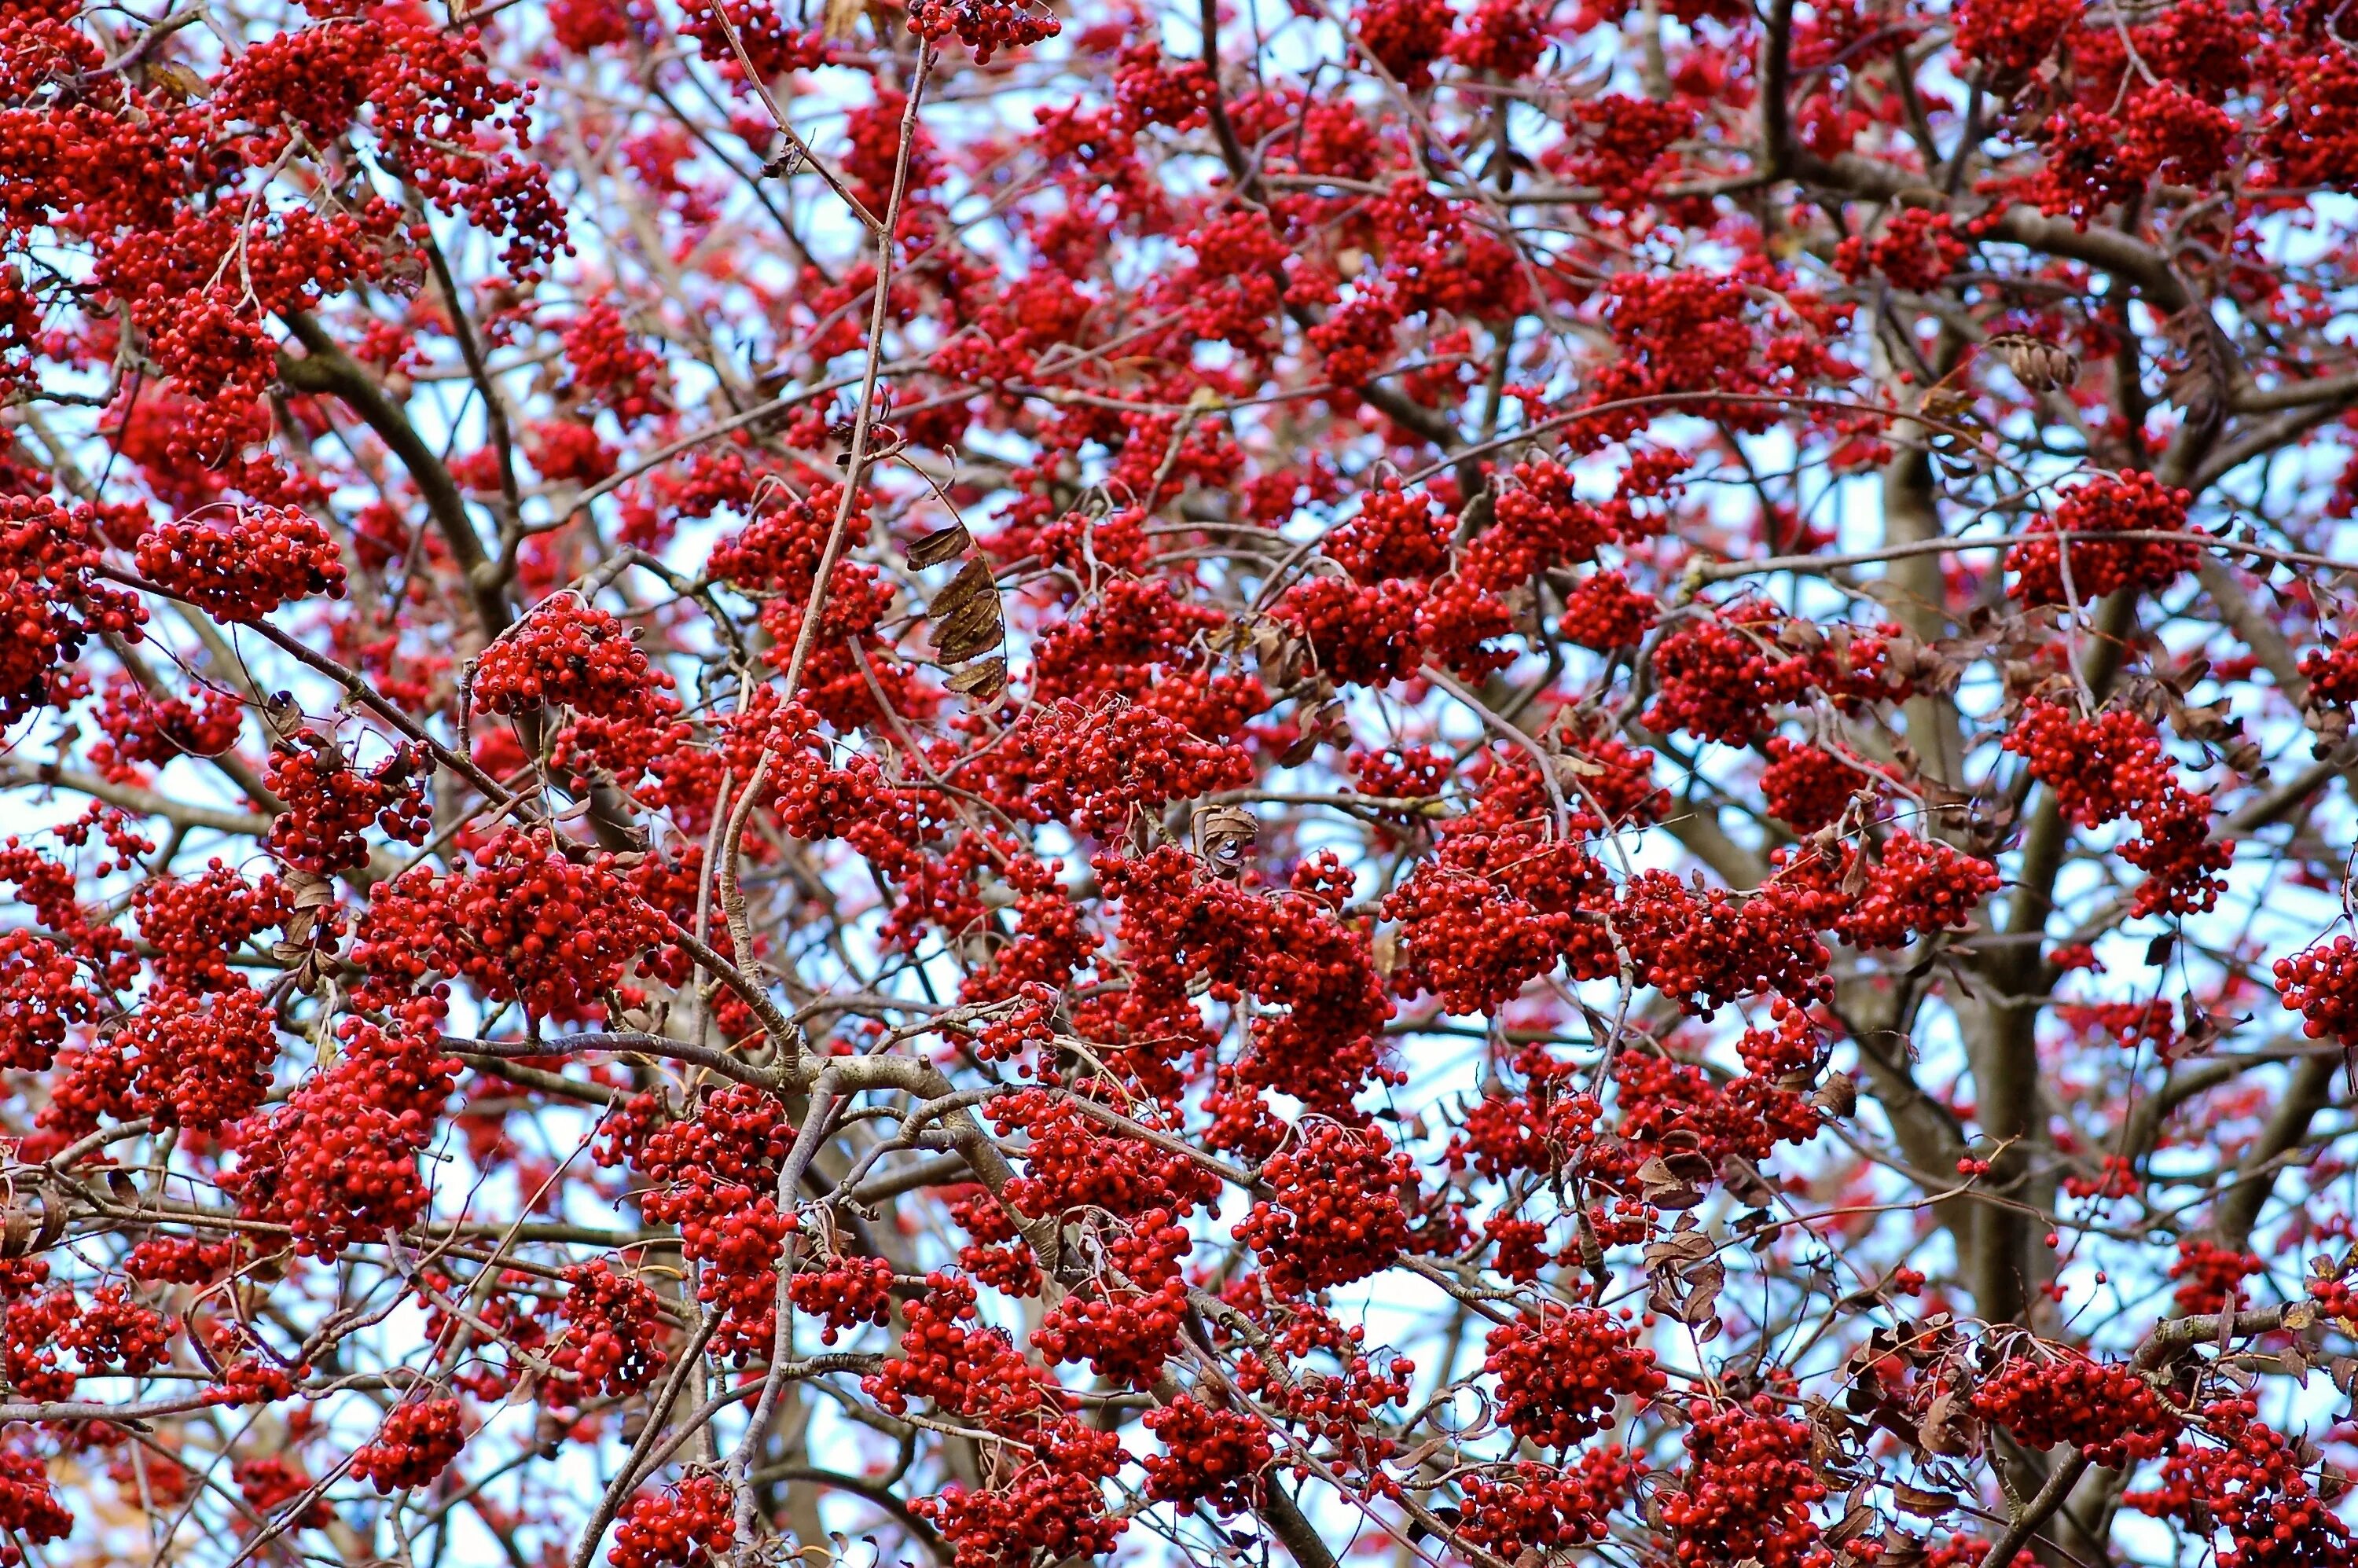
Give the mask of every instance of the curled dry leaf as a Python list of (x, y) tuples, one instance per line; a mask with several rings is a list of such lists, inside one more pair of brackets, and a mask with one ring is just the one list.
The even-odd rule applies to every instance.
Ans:
[(1195, 814), (1194, 823), (1197, 851), (1217, 875), (1232, 878), (1241, 873), (1259, 832), (1259, 822), (1250, 813), (1236, 804), (1203, 807)]
[(2077, 382), (2082, 366), (2077, 355), (2064, 347), (2027, 333), (2005, 332), (1989, 337), (1985, 347), (1998, 356), (2017, 380), (2027, 389), (2036, 393), (2064, 390)]

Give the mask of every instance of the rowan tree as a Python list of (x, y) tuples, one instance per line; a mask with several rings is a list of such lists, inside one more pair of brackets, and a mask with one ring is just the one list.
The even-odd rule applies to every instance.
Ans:
[(1776, 1568), (2358, 1568), (2345, 1508), (2358, 1353), (2358, 898), (2353, 898), (2358, 434), (2358, 21), (2323, 0), (14, 0), (0, 10), (0, 1562), (687, 1567), (806, 1560), (1035, 1568), (1084, 1561)]

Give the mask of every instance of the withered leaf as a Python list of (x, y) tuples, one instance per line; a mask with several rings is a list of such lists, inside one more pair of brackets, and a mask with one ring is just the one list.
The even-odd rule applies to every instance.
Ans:
[(1247, 855), (1258, 836), (1259, 823), (1249, 812), (1234, 804), (1203, 807), (1195, 815), (1195, 829), (1198, 852), (1217, 875), (1233, 878), (1243, 871)]
[(1877, 1522), (1878, 1516), (1873, 1509), (1863, 1503), (1854, 1503), (1845, 1511), (1840, 1521), (1826, 1532), (1825, 1538), (1830, 1544), (1840, 1546), (1859, 1536)]
[(986, 701), (995, 698), (1005, 687), (1008, 673), (1007, 660), (995, 655), (969, 665), (952, 675), (946, 683), (952, 691), (961, 696)]
[(1952, 1511), (1958, 1506), (1959, 1499), (1952, 1493), (1920, 1488), (1905, 1482), (1895, 1482), (1893, 1486), (1894, 1498), (1903, 1510), (1920, 1518), (1934, 1519)]
[[(971, 535), (961, 523), (925, 535), (909, 546), (906, 555), (907, 563), (913, 569), (925, 569), (943, 563), (966, 553), (971, 546)], [(830, 16), (834, 8), (830, 3)]]

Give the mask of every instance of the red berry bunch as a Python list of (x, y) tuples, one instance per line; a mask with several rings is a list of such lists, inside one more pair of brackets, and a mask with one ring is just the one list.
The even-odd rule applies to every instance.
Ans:
[(1412, 1179), (1411, 1163), (1378, 1128), (1352, 1129), (1324, 1119), (1305, 1121), (1292, 1142), (1264, 1162), (1262, 1174), (1273, 1195), (1259, 1201), (1233, 1230), (1236, 1237), (1252, 1248), (1278, 1289), (1291, 1294), (1348, 1283), (1387, 1270), (1409, 1244), (1409, 1228), (1400, 1193)]
[(1759, 779), (1763, 800), (1769, 812), (1801, 835), (1814, 832), (1838, 819), (1854, 792), (1872, 784), (1873, 776), (1859, 764), (1817, 746), (1798, 743), (1781, 736), (1771, 736), (1764, 743), (1771, 760)]
[(1497, 493), (1493, 526), (1480, 535), (1467, 554), (1465, 568), (1469, 578), (1493, 591), (1505, 591), (1548, 569), (1593, 560), (1598, 547), (1615, 536), (1611, 518), (1597, 506), (1577, 497), (1573, 472), (1553, 460), (1517, 463)]
[(121, 1284), (100, 1285), (76, 1319), (59, 1332), (59, 1342), (77, 1354), (87, 1371), (120, 1371), (134, 1377), (143, 1376), (166, 1361), (174, 1329), (171, 1318), (136, 1300)]
[(2299, 665), (2299, 672), (2309, 684), (2308, 697), (2311, 704), (2338, 708), (2358, 707), (2358, 630), (2342, 635), (2331, 649), (2314, 649), (2304, 654)]
[(558, 706), (596, 718), (654, 719), (676, 706), (666, 694), (674, 683), (670, 675), (654, 668), (629, 629), (617, 617), (568, 591), (546, 600), (479, 655), (471, 688), (475, 701), (491, 713), (509, 715)]
[(136, 639), (144, 613), (134, 598), (97, 579), (103, 542), (90, 508), (69, 509), (44, 496), (0, 494), (0, 624), (8, 634), (0, 640), (0, 724), (8, 724), (60, 695), (61, 666), (76, 658), (88, 638), (110, 632)]
[(1497, 1406), (1500, 1420), (1524, 1440), (1544, 1447), (1567, 1451), (1610, 1423), (1618, 1400), (1625, 1396), (1649, 1400), (1667, 1387), (1667, 1377), (1656, 1369), (1654, 1353), (1637, 1345), (1629, 1329), (1611, 1314), (1599, 1308), (1565, 1308), (1550, 1303), (1536, 1320), (1528, 1314), (1489, 1331), (1484, 1369), (1498, 1379)]
[(36, 1543), (62, 1540), (73, 1530), (74, 1516), (56, 1499), (42, 1460), (19, 1449), (0, 1450), (0, 1527), (18, 1539)]
[(1545, 46), (1541, 19), (1524, 0), (1481, 0), (1446, 49), (1450, 58), (1472, 70), (1491, 72), (1502, 80), (1512, 81), (1528, 73), (1537, 65)]
[(242, 982), (207, 995), (164, 985), (154, 989), (116, 1039), (135, 1054), (139, 1108), (161, 1125), (177, 1125), (197, 1131), (212, 1131), (243, 1117), (263, 1102), (278, 1050), (275, 1013), (262, 994)]
[(1631, 588), (1625, 575), (1617, 570), (1599, 570), (1584, 577), (1566, 596), (1557, 632), (1567, 641), (1600, 654), (1638, 646), (1655, 623), (1659, 610), (1653, 599)]
[(144, 784), (143, 767), (160, 767), (182, 756), (209, 757), (227, 752), (236, 742), (243, 719), (243, 707), (232, 693), (209, 687), (200, 692), (200, 708), (185, 698), (154, 694), (127, 676), (110, 676), (96, 718), (107, 739), (91, 748), (92, 761), (103, 775), (117, 783)]
[(1328, 534), (1320, 546), (1325, 557), (1342, 566), (1354, 580), (1369, 588), (1389, 579), (1426, 579), (1444, 570), (1450, 558), (1447, 521), (1424, 492), (1405, 491), (1396, 479), (1387, 475), (1361, 497), (1358, 511)]
[(1659, 693), (1644, 721), (1658, 733), (1679, 730), (1726, 744), (1747, 744), (1771, 722), (1771, 710), (1819, 692), (1847, 711), (1872, 698), (1903, 697), (1906, 684), (1885, 669), (1883, 639), (1891, 628), (1863, 633), (1843, 624), (1823, 630), (1762, 603), (1742, 600), (1666, 633), (1654, 651)]
[[(1834, 922), (1833, 929), (1844, 940), (1861, 949), (1898, 949), (1915, 938), (1968, 926), (1973, 910), (2002, 885), (2003, 879), (1996, 864), (1964, 853), (1943, 841), (1920, 839), (1903, 831), (1896, 831), (1866, 869), (1864, 885)], [(1845, 860), (1861, 851), (1845, 846)]]
[[(2184, 533), (2189, 492), (2167, 488), (2148, 473), (2129, 470), (2097, 476), (2068, 492), (2052, 514), (2035, 518), (2006, 556), (2006, 569), (2017, 575), (2011, 594), (2024, 604), (2061, 604), (2073, 600), (2085, 607), (2124, 588), (2160, 589), (2192, 568), (2199, 557), (2199, 546), (2190, 541), (2163, 540), (2110, 542), (2099, 537), (2057, 538), (2053, 535), (2139, 532)], [(2071, 592), (2066, 592), (2065, 569), (2068, 563)]]
[(272, 823), (268, 844), (274, 856), (290, 868), (324, 877), (352, 871), (368, 863), (367, 830), (373, 827), (397, 842), (420, 843), (431, 826), (425, 788), (431, 773), (420, 748), (396, 745), (386, 758), (364, 772), (352, 766), (340, 745), (308, 728), (271, 753), (266, 781), (287, 807)]
[(2207, 1539), (2223, 1530), (2231, 1544), (2216, 1557), (2222, 1568), (2295, 1568), (2350, 1563), (2355, 1551), (2349, 1530), (2307, 1474), (2311, 1465), (2290, 1440), (2258, 1420), (2256, 1400), (2247, 1397), (2215, 1401), (2201, 1408), (2202, 1423), (2217, 1447), (2184, 1441), (2165, 1460), (2162, 1484), (2153, 1490), (2125, 1494), (2125, 1502), (2147, 1514), (2173, 1516)]
[(861, 1324), (886, 1325), (891, 1319), (893, 1271), (890, 1262), (881, 1258), (838, 1257), (823, 1260), (817, 1267), (798, 1271), (791, 1284), (791, 1297), (797, 1309), (821, 1319), (821, 1342), (833, 1345), (841, 1332)]
[(464, 978), (489, 998), (517, 1000), (539, 1017), (593, 1017), (633, 958), (663, 942), (666, 925), (603, 858), (576, 861), (546, 828), (503, 828), (463, 869), (445, 875), (421, 865), (372, 889), (370, 905), (359, 924), (353, 957), (375, 985), (401, 993), (414, 992), (433, 977)]
[(549, 1356), (550, 1362), (579, 1382), (587, 1391), (612, 1399), (645, 1390), (667, 1361), (662, 1344), (667, 1334), (657, 1295), (641, 1278), (616, 1273), (610, 1263), (600, 1260), (568, 1268), (565, 1272), (568, 1289), (560, 1309), (568, 1328), (563, 1342)]
[(1444, 56), (1456, 18), (1444, 0), (1361, 0), (1353, 12), (1354, 28), (1362, 48), (1403, 86), (1412, 90), (1431, 85), (1433, 63)]
[[(261, 1454), (235, 1461), (231, 1473), (245, 1503), (258, 1514), (268, 1518), (313, 1489), (314, 1479), (286, 1454)], [(295, 1529), (325, 1529), (333, 1513), (323, 1497), (313, 1500), (295, 1518)]]
[(2358, 1043), (2358, 939), (2346, 933), (2275, 963), (2274, 977), (2285, 1007), (2302, 1012), (2304, 1033), (2311, 1039), (2334, 1039), (2347, 1044)]
[(2058, 804), (2073, 822), (2093, 827), (2124, 816), (2135, 816), (2142, 830), (2140, 838), (2122, 849), (2123, 859), (2148, 872), (2131, 903), (2136, 914), (2166, 911), (2187, 913), (2211, 908), (2226, 884), (2219, 875), (2233, 860), (2233, 844), (2211, 836), (2210, 796), (2187, 792), (2151, 723), (2136, 713), (2118, 708), (2084, 719), (2056, 704), (2032, 701), (2001, 742), (2005, 749), (2023, 756), (2031, 776), (2054, 792)]
[(1012, 1479), (985, 1490), (954, 1487), (937, 1497), (915, 1499), (911, 1510), (934, 1524), (952, 1548), (952, 1568), (1033, 1568), (1039, 1563), (1099, 1560), (1109, 1554), (1128, 1522), (1107, 1514), (1099, 1476), (1043, 1461), (1026, 1465)]
[(616, 1526), (614, 1542), (607, 1557), (611, 1568), (705, 1568), (726, 1558), (736, 1538), (733, 1495), (722, 1478), (696, 1472), (661, 1493), (643, 1494), (632, 1499)]
[(1768, 1568), (1816, 1568), (1827, 1556), (1809, 1505), (1826, 1496), (1826, 1487), (1812, 1467), (1810, 1426), (1787, 1416), (1764, 1394), (1748, 1402), (1716, 1406), (1698, 1399), (1688, 1407), (1692, 1423), (1684, 1442), (1691, 1464), (1679, 1489), (1660, 1494), (1659, 1511), (1679, 1563), (1701, 1565), (1753, 1557)]
[(1646, 1466), (1618, 1445), (1609, 1444), (1580, 1454), (1576, 1462), (1562, 1466), (1522, 1461), (1466, 1476), (1460, 1529), (1469, 1540), (1509, 1562), (1528, 1550), (1549, 1553), (1580, 1547), (1607, 1535), (1607, 1515), (1629, 1497)]
[(1574, 915), (1564, 912), (1544, 912), (1489, 877), (1435, 861), (1421, 863), (1403, 884), (1385, 898), (1384, 917), (1398, 922), (1403, 965), (1395, 974), (1396, 984), (1428, 990), (1440, 997), (1449, 1013), (1485, 1013), (1513, 1000), (1530, 980), (1553, 968), (1574, 926)]
[(164, 877), (146, 883), (134, 894), (133, 906), (141, 937), (151, 949), (150, 965), (157, 981), (190, 991), (217, 991), (243, 988), (245, 982), (229, 964), (229, 956), (254, 936), (283, 923), (291, 913), (282, 883), (274, 876), (252, 883), (216, 858), (199, 877)]
[(1320, 670), (1338, 683), (1377, 687), (1402, 677), (1414, 667), (1420, 656), (1419, 615), (1425, 603), (1424, 590), (1409, 582), (1394, 579), (1371, 586), (1321, 575), (1293, 585), (1271, 612), (1311, 646)]
[[(661, 408), (661, 363), (655, 354), (634, 338), (614, 305), (606, 299), (594, 298), (582, 303), (559, 334), (573, 388), (590, 406), (610, 410), (627, 427)], [(614, 38), (600, 41), (621, 41), (620, 18), (613, 25)]]
[(2126, 1364), (2095, 1362), (2072, 1355), (2050, 1359), (2017, 1358), (1973, 1392), (1974, 1413), (2003, 1426), (2028, 1445), (2042, 1449), (2070, 1443), (2106, 1467), (2123, 1469), (2165, 1452), (2180, 1429), (2180, 1420), (2148, 1381)]
[(2242, 1307), (2246, 1303), (2242, 1281), (2266, 1271), (2262, 1260), (2250, 1253), (2225, 1248), (2201, 1237), (2186, 1237), (2179, 1242), (2179, 1255), (2167, 1271), (2169, 1278), (2181, 1281), (2171, 1297), (2180, 1311), (2189, 1314), (2212, 1314)]
[(1022, 803), (1044, 819), (1062, 821), (1101, 838), (1118, 837), (1140, 813), (1155, 814), (1171, 802), (1247, 784), (1255, 776), (1251, 754), (1242, 746), (1202, 741), (1167, 716), (1116, 697), (1091, 707), (1066, 699), (1041, 707), (1005, 744), (1011, 766), (1022, 763), (1031, 781)]
[(20, 928), (0, 933), (0, 1069), (34, 1073), (48, 1071), (71, 1026), (91, 1022), (97, 1006), (97, 996), (83, 982), (82, 969), (70, 950), (47, 938)]
[(228, 1138), (238, 1155), (237, 1167), (221, 1176), (222, 1186), (239, 1200), (241, 1214), (291, 1226), (297, 1254), (333, 1260), (352, 1245), (415, 1222), (430, 1199), (416, 1162), (434, 1134), (459, 1069), (457, 1061), (438, 1055), (414, 1019), (408, 1034), (390, 1034), (365, 1020), (349, 1018), (338, 1027), (341, 1055), (295, 1091), (286, 1105), (232, 1128)]
[(1062, 26), (1055, 16), (1032, 10), (1020, 0), (912, 0), (906, 26), (919, 37), (934, 40), (954, 34), (973, 51), (977, 64), (988, 63), (997, 50), (1022, 48), (1058, 35)]
[(1183, 1394), (1168, 1404), (1147, 1413), (1142, 1423), (1163, 1444), (1163, 1451), (1142, 1460), (1149, 1495), (1161, 1501), (1210, 1504), (1223, 1519), (1254, 1509), (1260, 1500), (1262, 1476), (1273, 1460), (1273, 1450), (1266, 1422), (1249, 1412), (1207, 1406), (1191, 1394)]
[(346, 573), (334, 542), (318, 522), (303, 511), (283, 506), (242, 506), (222, 524), (216, 515), (159, 524), (142, 535), (134, 554), (140, 571), (165, 590), (226, 622), (257, 622), (285, 603), (316, 595), (342, 598)]
[(1798, 1003), (1823, 999), (1831, 986), (1825, 973), (1832, 955), (1813, 932), (1810, 894), (1782, 881), (1773, 881), (1750, 896), (1741, 897), (1720, 888), (1697, 891), (1667, 871), (1647, 871), (1629, 880), (1612, 915), (1642, 981), (1678, 1001), (1683, 1011), (1707, 1018), (1722, 1006), (1753, 994), (1773, 993)]
[(460, 1402), (456, 1398), (429, 1396), (399, 1403), (384, 1419), (373, 1439), (353, 1453), (351, 1472), (373, 1484), (381, 1494), (430, 1485), (457, 1455), (466, 1442)]

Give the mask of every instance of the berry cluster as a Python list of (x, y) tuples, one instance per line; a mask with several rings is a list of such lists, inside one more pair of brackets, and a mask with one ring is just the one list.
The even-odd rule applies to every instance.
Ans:
[(567, 1269), (568, 1290), (560, 1308), (568, 1328), (564, 1342), (550, 1355), (551, 1363), (579, 1381), (586, 1391), (614, 1399), (646, 1390), (667, 1359), (661, 1346), (667, 1334), (655, 1292), (640, 1278), (616, 1273), (610, 1264), (600, 1260)]
[(2104, 1466), (2122, 1470), (2165, 1452), (2180, 1430), (2180, 1421), (2153, 1386), (2128, 1366), (2066, 1356), (2046, 1360), (2025, 1358), (2014, 1360), (1973, 1393), (1975, 1414), (2004, 1426), (2027, 1445), (2041, 1450), (2070, 1443)]
[(972, 51), (977, 64), (986, 64), (998, 50), (1022, 48), (1057, 35), (1062, 27), (1055, 16), (1031, 10), (1020, 0), (913, 0), (906, 17), (909, 29), (922, 38), (935, 40), (953, 34)]
[(611, 1568), (705, 1568), (725, 1559), (735, 1541), (736, 1531), (732, 1492), (719, 1477), (696, 1472), (661, 1493), (644, 1494), (633, 1498), (616, 1525), (614, 1542), (607, 1557)]
[(674, 683), (670, 675), (654, 668), (630, 631), (613, 615), (569, 592), (546, 600), (479, 655), (471, 686), (475, 701), (488, 711), (507, 716), (547, 707), (562, 707), (589, 717), (653, 721), (676, 706), (667, 694)]
[(1266, 1160), (1261, 1173), (1273, 1195), (1256, 1202), (1233, 1233), (1254, 1249), (1278, 1288), (1293, 1293), (1345, 1284), (1381, 1272), (1408, 1247), (1410, 1237), (1401, 1190), (1413, 1182), (1411, 1164), (1377, 1128), (1353, 1129), (1323, 1119), (1298, 1127), (1296, 1140)]
[(438, 1477), (466, 1444), (460, 1401), (453, 1397), (430, 1397), (403, 1401), (388, 1413), (373, 1440), (353, 1452), (351, 1472), (373, 1484), (382, 1493), (427, 1486)]
[(317, 520), (298, 510), (279, 505), (238, 507), (225, 522), (215, 516), (158, 524), (142, 535), (134, 553), (141, 573), (162, 589), (221, 620), (255, 622), (287, 602), (315, 596), (343, 597), (347, 575), (335, 544)]
[(445, 874), (422, 865), (373, 888), (370, 905), (359, 923), (353, 960), (369, 974), (372, 986), (398, 994), (414, 992), (436, 977), (464, 978), (488, 997), (518, 1000), (538, 1016), (570, 1019), (594, 1016), (633, 958), (663, 942), (666, 926), (619, 871), (601, 859), (577, 861), (547, 829), (503, 828), (473, 855), (466, 869)]
[(1568, 1450), (1610, 1423), (1617, 1400), (1625, 1396), (1649, 1400), (1667, 1387), (1667, 1376), (1656, 1369), (1653, 1353), (1637, 1345), (1630, 1330), (1611, 1314), (1598, 1308), (1563, 1308), (1551, 1304), (1535, 1319), (1528, 1314), (1489, 1331), (1484, 1369), (1498, 1379), (1498, 1410), (1500, 1420), (1524, 1440), (1542, 1447)]
[(2023, 604), (2092, 604), (2123, 589), (2158, 589), (2194, 567), (2200, 547), (2190, 540), (2106, 541), (2101, 535), (2124, 532), (2184, 533), (2189, 492), (2165, 488), (2150, 474), (2132, 470), (2097, 476), (2071, 489), (2051, 514), (2035, 518), (2007, 554), (2005, 569), (2017, 575), (2010, 592)]
[(1273, 1451), (1265, 1422), (1247, 1412), (1208, 1406), (1191, 1395), (1183, 1395), (1144, 1416), (1143, 1425), (1163, 1444), (1163, 1451), (1142, 1461), (1149, 1494), (1159, 1500), (1186, 1504), (1209, 1503), (1223, 1519), (1254, 1509), (1260, 1499), (1261, 1477), (1273, 1460)]
[(1812, 1465), (1810, 1425), (1780, 1414), (1774, 1401), (1763, 1394), (1746, 1403), (1714, 1404), (1699, 1400), (1689, 1405), (1690, 1427), (1685, 1442), (1691, 1466), (1678, 1489), (1660, 1495), (1659, 1510), (1679, 1563), (1693, 1564), (1754, 1558), (1768, 1568), (1812, 1568), (1825, 1560), (1819, 1530), (1809, 1507), (1827, 1492)]

